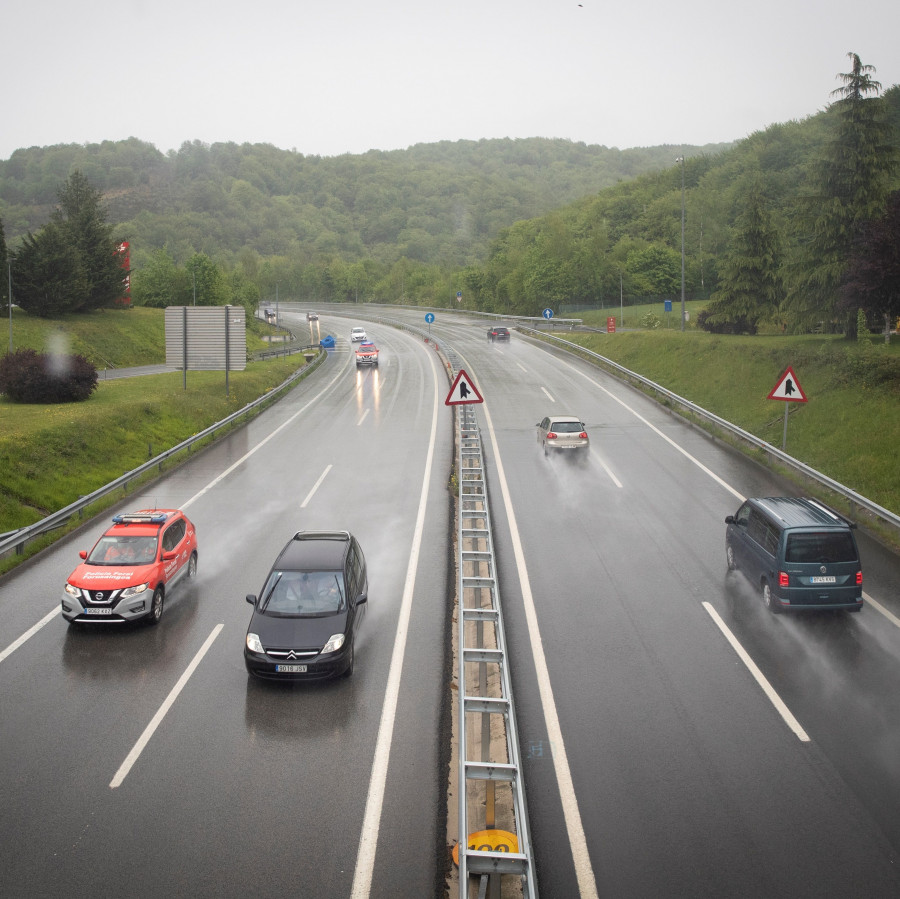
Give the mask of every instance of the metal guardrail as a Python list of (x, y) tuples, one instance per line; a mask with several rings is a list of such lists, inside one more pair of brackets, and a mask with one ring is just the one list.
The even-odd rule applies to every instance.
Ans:
[[(457, 847), (460, 899), (467, 899), (476, 884), (479, 896), (500, 897), (503, 878), (516, 878), (525, 897), (537, 897), (537, 885), (520, 760), (518, 736), (492, 534), (480, 433), (472, 406), (462, 406), (459, 414), (458, 617), (458, 645), (459, 841)], [(471, 833), (483, 834), (484, 842), (469, 843)]]
[(116, 490), (126, 488), (130, 482), (155, 468), (160, 468), (164, 462), (228, 426), (243, 416), (270, 402), (276, 396), (313, 368), (317, 367), (326, 356), (321, 352), (310, 365), (298, 370), (280, 385), (222, 420), (164, 452), (138, 467), (60, 510), (35, 523), (0, 537), (0, 558), (14, 551), (20, 555), (29, 541), (66, 525), (73, 516), (81, 514), (85, 508)]
[(714, 426), (738, 441), (761, 451), (782, 465), (795, 471), (844, 499), (848, 504), (853, 517), (859, 509), (900, 535), (900, 516), (886, 509), (775, 447), (763, 440), (648, 379), (603, 356), (573, 342), (530, 328), (521, 329), (539, 336), (543, 340), (550, 340), (581, 356), (595, 360), (629, 381), (635, 382), (663, 397), (670, 403), (687, 411), (701, 421)]

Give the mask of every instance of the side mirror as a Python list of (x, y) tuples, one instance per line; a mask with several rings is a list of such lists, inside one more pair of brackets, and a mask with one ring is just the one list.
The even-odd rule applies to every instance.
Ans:
[(163, 561), (170, 561), (175, 559), (179, 556), (177, 551), (171, 551), (169, 552), (164, 552), (162, 557)]
[(247, 602), (255, 606), (257, 602), (257, 596), (253, 594), (246, 594), (246, 602)]
[(79, 557), (84, 561), (87, 557), (87, 550), (83, 550), (79, 552)]
[(357, 598), (356, 603), (357, 605), (367, 603), (367, 593), (361, 593)]
[(732, 515), (728, 515), (725, 519), (725, 523), (728, 524), (734, 524), (734, 516)]

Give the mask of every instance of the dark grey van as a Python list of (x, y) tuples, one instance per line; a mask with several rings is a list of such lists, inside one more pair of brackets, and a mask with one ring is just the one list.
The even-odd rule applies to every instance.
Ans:
[(862, 573), (857, 545), (853, 533), (856, 524), (816, 500), (790, 497), (747, 498), (735, 514), (726, 517), (726, 557), (729, 570), (739, 569), (761, 592), (765, 604), (771, 611), (840, 609), (858, 612), (862, 607)]

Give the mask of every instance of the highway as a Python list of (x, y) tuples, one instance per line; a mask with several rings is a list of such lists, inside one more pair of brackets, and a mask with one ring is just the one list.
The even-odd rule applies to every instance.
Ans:
[[(3, 896), (439, 896), (446, 873), (452, 618), (452, 414), (444, 404), (449, 385), (438, 354), (418, 337), (361, 319), (381, 350), (379, 369), (356, 371), (346, 338), (353, 321), (322, 314), (321, 327), (339, 337), (325, 364), (262, 415), (123, 504), (122, 508), (181, 506), (198, 527), (199, 578), (170, 599), (159, 628), (69, 628), (57, 611), (64, 578), (108, 523), (106, 514), (0, 581), (0, 784)], [(489, 344), (484, 323), (437, 316), (432, 336), (456, 349), (486, 402), (477, 410), (482, 431), (541, 897), (763, 897), (900, 896), (900, 561), (861, 534), (866, 595), (878, 601), (857, 615), (771, 616), (740, 575), (725, 573), (724, 518), (747, 496), (794, 492), (778, 478), (585, 363), (514, 335), (509, 343)], [(243, 596), (257, 592), (272, 560), (294, 530), (321, 527), (353, 530), (367, 555), (371, 598), (352, 679), (292, 688), (248, 681), (241, 653), (250, 610)], [(533, 425), (550, 412), (580, 415), (588, 425), (593, 451), (585, 467), (543, 457)], [(583, 839), (587, 858), (572, 850)]]

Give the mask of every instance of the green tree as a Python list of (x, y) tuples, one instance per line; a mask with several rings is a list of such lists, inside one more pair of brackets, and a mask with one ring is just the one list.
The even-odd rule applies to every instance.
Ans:
[(195, 253), (187, 262), (185, 266), (189, 276), (188, 282), (191, 288), (191, 299), (185, 305), (194, 303), (199, 306), (213, 306), (230, 304), (232, 300), (230, 286), (217, 265), (204, 253)]
[(671, 248), (659, 245), (651, 245), (643, 249), (630, 252), (626, 260), (627, 269), (634, 276), (636, 289), (658, 296), (674, 295), (680, 288), (680, 254)]
[(857, 306), (861, 315), (867, 313), (872, 320), (880, 319), (884, 326), (885, 340), (889, 342), (891, 325), (900, 315), (900, 190), (890, 193), (884, 214), (878, 219), (865, 225), (853, 251), (844, 284), (841, 289), (841, 307), (849, 315)]
[(113, 227), (106, 222), (100, 192), (93, 188), (81, 172), (76, 169), (57, 193), (59, 204), (49, 223), (36, 234), (28, 233), (21, 248), (15, 255), (16, 303), (31, 313), (45, 317), (67, 312), (83, 312), (111, 306), (123, 296), (126, 271), (122, 266), (117, 242), (112, 235)]
[(15, 253), (13, 267), (13, 290), (15, 303), (28, 313), (44, 318), (52, 318), (71, 311), (72, 286), (76, 283), (79, 275), (79, 262), (75, 251), (63, 230), (55, 222), (49, 222), (37, 236), (29, 233), (25, 236), (19, 250)]
[(190, 274), (183, 268), (179, 269), (166, 247), (154, 251), (148, 261), (133, 273), (131, 294), (133, 303), (138, 306), (164, 308), (170, 305), (190, 305), (192, 301), (191, 282)]
[[(831, 93), (840, 97), (829, 109), (833, 119), (833, 133), (812, 173), (813, 195), (807, 199), (808, 232), (803, 236), (793, 269), (792, 287), (786, 299), (785, 308), (799, 329), (823, 322), (829, 326), (834, 322), (839, 289), (849, 262), (849, 254), (863, 223), (878, 217), (883, 209), (890, 175), (895, 165), (896, 151), (891, 142), (891, 131), (885, 117), (885, 108), (880, 96), (881, 84), (873, 79), (874, 67), (862, 64), (858, 55), (851, 52), (852, 70), (838, 76), (845, 85)], [(843, 324), (847, 331), (853, 331), (853, 323), (845, 316)]]
[(9, 278), (7, 249), (2, 219), (0, 219), (0, 309), (6, 310), (8, 306), (8, 292)]
[(712, 296), (702, 320), (703, 329), (731, 333), (756, 333), (759, 320), (774, 315), (781, 298), (780, 258), (780, 233), (774, 228), (761, 177), (752, 177), (746, 194), (743, 212), (738, 216), (731, 243), (719, 265), (719, 288)]

